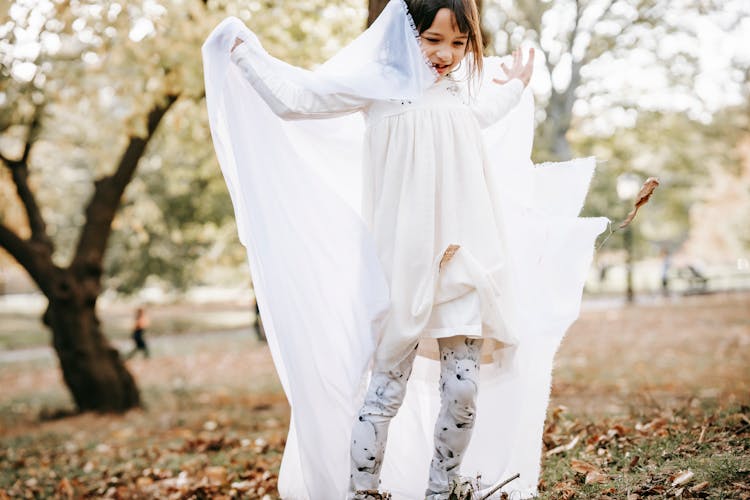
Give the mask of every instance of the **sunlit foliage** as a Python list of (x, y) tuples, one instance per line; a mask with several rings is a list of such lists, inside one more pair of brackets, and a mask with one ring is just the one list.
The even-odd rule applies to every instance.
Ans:
[[(42, 109), (41, 128), (31, 151), (32, 182), (56, 247), (55, 261), (62, 265), (70, 259), (83, 219), (82, 209), (92, 192), (94, 179), (111, 172), (130, 135), (143, 135), (147, 110), (171, 93), (181, 97), (164, 119), (139, 167), (139, 172), (125, 194), (106, 259), (110, 285), (122, 291), (133, 291), (151, 276), (178, 288), (205, 279), (204, 271), (224, 266), (241, 267), (245, 255), (236, 240), (230, 203), (213, 152), (205, 111), (200, 46), (215, 25), (227, 15), (237, 15), (261, 36), (270, 52), (294, 63), (310, 67), (324, 60), (361, 30), (367, 11), (357, 2), (251, 2), (147, 1), (139, 2), (83, 1), (18, 1), (11, 4), (7, 22), (0, 26), (0, 75), (0, 148), (9, 158), (18, 155), (26, 138), (31, 117), (37, 106)], [(23, 233), (25, 221), (4, 171), (0, 204), (2, 220)], [(247, 274), (223, 273), (243, 282), (248, 280)]]

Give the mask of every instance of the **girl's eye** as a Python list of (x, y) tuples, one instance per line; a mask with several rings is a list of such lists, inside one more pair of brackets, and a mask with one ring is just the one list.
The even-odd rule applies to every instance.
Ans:
[(454, 46), (459, 47), (461, 47), (465, 45), (465, 42), (457, 41), (458, 42), (454, 42)]
[(426, 40), (431, 43), (435, 43), (439, 42), (439, 40), (435, 38), (427, 38)]

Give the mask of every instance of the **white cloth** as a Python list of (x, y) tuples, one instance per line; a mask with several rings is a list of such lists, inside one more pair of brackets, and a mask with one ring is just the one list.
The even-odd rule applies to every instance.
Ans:
[[(238, 19), (230, 18), (218, 26), (203, 46), (207, 102), (213, 141), (233, 202), (241, 241), (247, 246), (253, 282), (273, 358), (292, 409), (290, 429), (280, 473), (279, 491), (283, 498), (344, 499), (348, 483), (350, 426), (362, 401), (368, 368), (392, 308), (391, 281), (404, 271), (389, 270), (383, 246), (389, 237), (378, 237), (378, 214), (367, 215), (361, 208), (397, 209), (366, 198), (372, 192), (394, 197), (395, 178), (386, 190), (369, 190), (387, 172), (370, 170), (362, 183), (365, 156), (404, 149), (416, 135), (403, 138), (403, 145), (376, 147), (371, 143), (379, 134), (398, 138), (399, 124), (454, 126), (454, 117), (423, 121), (417, 115), (434, 113), (422, 108), (375, 119), (375, 101), (421, 102), (429, 98), (434, 74), (424, 62), (403, 0), (392, 0), (370, 29), (313, 73), (292, 67), (267, 55), (251, 32)], [(464, 474), (481, 473), (487, 484), (519, 471), (522, 477), (505, 488), (528, 497), (537, 490), (543, 422), (548, 399), (552, 357), (567, 327), (578, 315), (582, 285), (593, 251), (593, 239), (605, 228), (606, 220), (577, 218), (595, 164), (592, 159), (534, 167), (529, 160), (533, 130), (533, 102), (528, 92), (506, 118), (484, 130), (481, 141), (450, 145), (475, 160), (451, 167), (449, 158), (435, 172), (456, 176), (456, 167), (472, 172), (467, 185), (446, 194), (424, 191), (422, 200), (451, 200), (459, 213), (433, 212), (433, 224), (411, 231), (434, 231), (427, 239), (414, 234), (409, 241), (431, 243), (428, 263), (418, 258), (414, 281), (425, 286), (412, 294), (410, 304), (419, 324), (449, 290), (472, 290), (480, 305), (449, 312), (435, 320), (438, 325), (481, 322), (481, 334), (516, 341), (515, 348), (497, 351), (515, 354), (517, 370), (509, 372), (495, 361), (482, 367), (474, 436), (463, 461)], [(392, 423), (382, 476), (383, 486), (399, 498), (422, 498), (432, 449), (432, 428), (439, 408), (438, 363), (418, 355), (402, 408)], [(463, 113), (462, 123), (476, 127), (492, 122), (457, 104), (435, 114)], [(241, 72), (229, 59), (235, 36), (246, 40), (241, 52), (251, 64)], [(420, 161), (398, 167), (428, 174), (421, 159), (436, 152), (420, 147), (411, 152)], [(495, 101), (498, 86), (484, 82), (476, 93), (476, 102)], [(438, 274), (440, 252), (452, 242), (462, 246)], [(497, 60), (487, 60), (485, 80), (496, 76)], [(458, 220), (462, 212), (481, 217), (481, 224)], [(475, 135), (455, 128), (451, 133), (463, 138)], [(278, 118), (314, 117), (319, 120), (285, 121)], [(440, 283), (455, 271), (453, 285)], [(358, 112), (370, 108), (368, 123)], [(367, 147), (361, 142), (368, 124)], [(431, 218), (413, 216), (411, 223)], [(471, 228), (469, 236), (454, 233)], [(458, 313), (471, 315), (458, 321)]]
[[(391, 306), (382, 328), (382, 336), (376, 352), (376, 365), (385, 370), (395, 365), (408, 354), (420, 337), (438, 338), (459, 335), (479, 336), (496, 341), (490, 348), (516, 344), (516, 338), (505, 325), (503, 309), (510, 306), (498, 292), (497, 274), (504, 272), (505, 256), (500, 213), (495, 212), (484, 172), (492, 167), (485, 153), (480, 124), (492, 125), (517, 104), (524, 86), (518, 79), (502, 86), (492, 83), (494, 93), (486, 92), (482, 103), (470, 101), (465, 82), (442, 79), (414, 101), (376, 101), (365, 109), (367, 128), (364, 153), (363, 216), (374, 237), (379, 258), (389, 284)], [(459, 247), (450, 259), (440, 265), (443, 255), (451, 244)]]

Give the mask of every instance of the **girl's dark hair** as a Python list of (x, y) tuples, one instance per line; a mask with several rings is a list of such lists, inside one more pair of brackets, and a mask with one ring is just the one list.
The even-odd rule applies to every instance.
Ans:
[(469, 59), (469, 75), (482, 73), (483, 45), (479, 12), (475, 0), (405, 0), (417, 30), (420, 34), (430, 28), (438, 11), (443, 8), (447, 8), (453, 13), (456, 26), (460, 32), (468, 34), (468, 43), (467, 52), (471, 53), (473, 57)]

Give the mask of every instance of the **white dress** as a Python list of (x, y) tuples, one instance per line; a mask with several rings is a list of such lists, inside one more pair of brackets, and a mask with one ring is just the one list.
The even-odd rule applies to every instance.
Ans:
[[(367, 124), (363, 192), (363, 216), (374, 236), (380, 260), (389, 283), (390, 307), (375, 358), (380, 368), (388, 369), (409, 353), (418, 339), (465, 335), (485, 338), (485, 349), (492, 350), (517, 343), (504, 324), (502, 310), (504, 305), (498, 294), (498, 280), (504, 268), (505, 260), (501, 216), (495, 212), (485, 170), (492, 167), (487, 159), (480, 127), (494, 124), (518, 103), (524, 85), (517, 79), (484, 93), (482, 102), (471, 101), (465, 81), (454, 81), (448, 77), (440, 80), (415, 101), (375, 101), (365, 108)], [(421, 352), (435, 351), (427, 344)]]
[[(444, 80), (410, 102), (377, 97), (378, 85), (363, 86), (359, 68), (341, 86), (331, 77), (346, 64), (331, 64), (325, 72), (307, 72), (289, 67), (265, 53), (255, 37), (238, 19), (228, 19), (216, 28), (203, 47), (207, 102), (213, 142), (234, 204), (240, 238), (247, 247), (254, 286), (274, 362), (293, 411), (279, 479), (282, 498), (327, 500), (346, 497), (351, 426), (362, 401), (372, 358), (384, 366), (398, 359), (419, 340), (458, 334), (482, 336), (491, 347), (481, 371), (474, 433), (461, 468), (465, 475), (481, 474), (485, 486), (519, 472), (522, 477), (504, 488), (514, 499), (535, 494), (540, 470), (541, 439), (549, 392), (553, 356), (565, 331), (579, 313), (582, 286), (593, 254), (593, 240), (606, 227), (606, 219), (578, 217), (594, 167), (593, 158), (537, 167), (529, 159), (533, 134), (533, 103), (529, 91), (522, 93), (520, 81), (501, 86), (486, 82), (497, 76), (498, 59), (485, 60), (485, 81), (472, 101), (463, 83)], [(422, 499), (432, 451), (432, 431), (439, 407), (439, 363), (428, 356), (417, 356), (402, 407), (392, 422), (381, 476), (383, 489), (391, 491), (395, 499)], [(387, 19), (352, 44), (372, 45), (378, 29), (400, 43), (395, 53), (399, 61), (409, 49), (415, 74), (425, 69), (402, 1), (393, 0), (383, 12)], [(242, 68), (230, 62), (229, 51), (238, 35), (246, 41), (231, 56)], [(352, 88), (367, 88), (368, 97), (345, 91), (353, 80)], [(338, 185), (361, 186), (362, 192), (338, 189)]]

